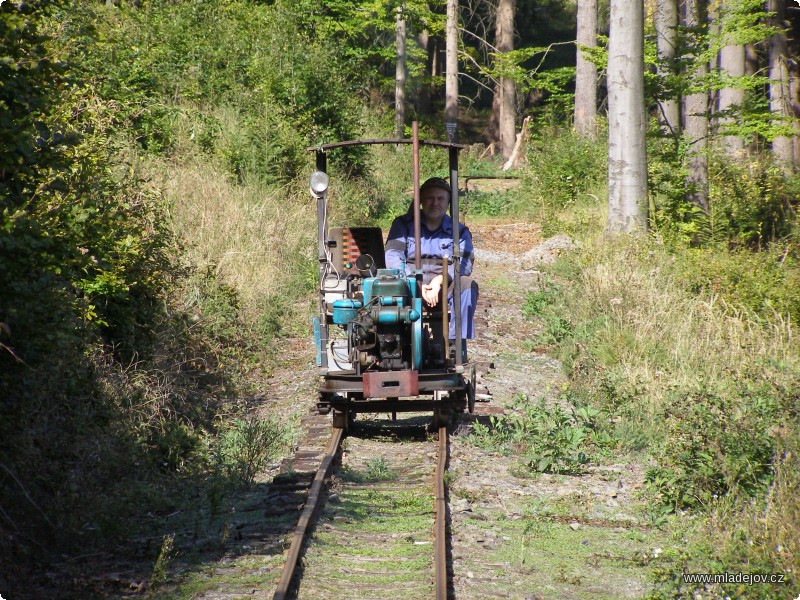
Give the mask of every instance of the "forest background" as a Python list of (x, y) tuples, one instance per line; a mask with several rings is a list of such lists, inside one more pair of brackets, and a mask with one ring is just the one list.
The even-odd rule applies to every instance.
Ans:
[[(307, 146), (336, 140), (388, 136), (417, 119), (428, 138), (444, 138), (446, 8), (443, 2), (263, 1), (7, 2), (0, 5), (0, 421), (0, 592), (23, 598), (32, 581), (63, 588), (70, 572), (96, 552), (120, 552), (141, 532), (143, 515), (163, 513), (189, 500), (213, 510), (291, 443), (292, 423), (253, 415), (253, 406), (287, 335), (304, 335), (315, 283)], [(561, 0), (467, 1), (459, 6), (459, 138), (494, 145), (500, 156), (482, 159), (483, 147), (466, 153), (464, 173), (497, 175), (512, 144), (502, 125), (531, 116), (518, 191), (475, 195), (464, 202), (470, 218), (511, 217), (539, 222), (546, 234), (566, 233), (580, 240), (583, 249), (557, 263), (547, 284), (530, 293), (527, 313), (545, 327), (542, 341), (564, 361), (575, 401), (599, 405), (617, 451), (643, 453), (653, 466), (646, 476), (654, 521), (687, 537), (686, 551), (666, 560), (652, 597), (678, 597), (689, 592), (679, 573), (729, 571), (785, 573), (797, 594), (800, 516), (798, 319), (800, 314), (798, 251), (798, 9), (780, 0), (677, 4), (671, 25), (657, 18), (667, 2), (642, 6), (647, 173), (646, 235), (606, 236), (608, 162), (605, 71), (611, 6)], [(382, 150), (374, 154), (348, 152), (337, 159), (336, 219), (384, 224), (407, 204), (409, 167)], [(509, 7), (513, 18), (510, 48), (496, 16)], [(399, 122), (394, 103), (398, 72), (403, 74), (405, 100)], [(399, 22), (406, 28), (404, 69), (397, 69)], [(447, 170), (433, 155), (423, 155), (425, 173)], [(576, 67), (590, 72), (589, 87), (576, 89)], [(597, 18), (576, 46), (587, 13)], [(671, 55), (659, 41), (673, 31)], [(728, 55), (743, 56), (741, 69), (732, 67)], [(147, 549), (156, 565), (162, 544)], [(752, 586), (733, 595), (764, 592)]]

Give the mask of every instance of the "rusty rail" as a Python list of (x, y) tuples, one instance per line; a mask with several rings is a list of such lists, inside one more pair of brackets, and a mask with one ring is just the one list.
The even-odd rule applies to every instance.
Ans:
[(343, 428), (334, 428), (333, 433), (320, 466), (313, 480), (304, 509), (294, 533), (287, 558), (276, 590), (272, 600), (285, 600), (287, 596), (301, 553), (305, 538), (320, 504), (324, 483), (329, 475), (340, 447), (344, 432)]
[(447, 542), (446, 532), (447, 518), (447, 506), (445, 490), (445, 475), (448, 456), (448, 436), (447, 427), (439, 427), (438, 434), (439, 441), (438, 458), (435, 480), (435, 524), (434, 528), (435, 538), (434, 557), (436, 600), (448, 600)]

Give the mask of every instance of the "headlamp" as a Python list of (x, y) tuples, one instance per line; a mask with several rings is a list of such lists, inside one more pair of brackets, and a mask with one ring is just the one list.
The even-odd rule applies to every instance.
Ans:
[(321, 171), (315, 171), (310, 178), (310, 190), (312, 195), (316, 197), (320, 197), (324, 195), (329, 187), (329, 176), (325, 173)]

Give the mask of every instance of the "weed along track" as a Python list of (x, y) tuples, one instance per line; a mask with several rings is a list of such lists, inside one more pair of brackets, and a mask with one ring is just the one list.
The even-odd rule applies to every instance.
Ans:
[[(424, 598), (448, 599), (448, 568), (447, 507), (445, 495), (445, 476), (448, 457), (448, 429), (442, 426), (435, 435), (429, 432), (430, 416), (425, 414), (398, 421), (361, 419), (339, 446), (342, 430), (335, 429), (311, 489), (287, 557), (287, 562), (274, 598), (319, 598), (334, 599), (403, 597), (407, 599)], [(342, 460), (326, 495), (322, 483), (340, 446)], [(319, 514), (318, 522), (311, 523), (314, 514)]]

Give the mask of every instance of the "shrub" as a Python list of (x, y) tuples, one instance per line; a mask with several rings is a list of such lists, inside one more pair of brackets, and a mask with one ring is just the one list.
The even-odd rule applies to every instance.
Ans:
[(528, 196), (534, 206), (541, 204), (553, 209), (563, 209), (570, 205), (590, 201), (591, 197), (587, 195), (606, 179), (606, 149), (602, 143), (581, 138), (574, 133), (551, 129), (534, 133), (531, 137), (528, 153), (529, 170), (524, 175), (523, 186), (529, 190)]
[[(579, 474), (593, 458), (595, 452), (613, 445), (614, 441), (602, 423), (602, 412), (589, 406), (577, 406), (574, 398), (566, 394), (558, 398), (559, 404), (549, 405), (542, 399), (536, 403), (523, 396), (518, 396), (513, 413), (491, 418), (489, 426), (476, 423), (473, 427), (472, 442), (481, 448), (521, 454), (523, 467), (530, 472), (565, 474)], [(560, 403), (570, 403), (568, 411)]]
[(266, 466), (267, 462), (283, 449), (287, 441), (288, 429), (273, 419), (260, 419), (251, 417), (246, 419), (237, 419), (220, 430), (214, 452), (215, 467), (236, 484), (250, 486), (258, 474)]
[(646, 481), (659, 497), (659, 501), (676, 509), (709, 506), (712, 500), (732, 492), (747, 495), (763, 494), (772, 479), (772, 461), (775, 444), (771, 431), (777, 416), (777, 408), (772, 397), (756, 394), (745, 394), (745, 390), (737, 389), (730, 394), (719, 394), (701, 388), (693, 392), (673, 391), (663, 417), (666, 428), (663, 447), (654, 454), (658, 466), (647, 470)]

